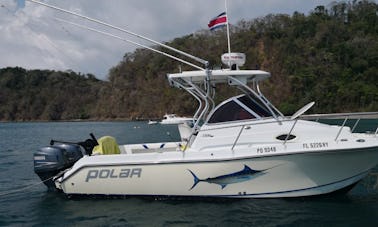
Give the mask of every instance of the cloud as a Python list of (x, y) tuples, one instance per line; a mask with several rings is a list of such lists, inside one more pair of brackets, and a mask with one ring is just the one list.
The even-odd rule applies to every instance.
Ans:
[[(0, 48), (3, 52), (0, 56), (0, 67), (19, 66), (29, 69), (39, 68), (44, 69), (66, 70), (71, 69), (78, 72), (95, 74), (99, 78), (105, 79), (109, 69), (117, 64), (122, 58), (125, 53), (133, 51), (136, 47), (121, 41), (56, 21), (55, 18), (60, 18), (113, 33), (130, 39), (137, 40), (124, 34), (95, 24), (27, 1), (25, 6), (20, 0), (2, 0), (0, 11), (0, 27), (1, 37)], [(206, 28), (210, 19), (224, 10), (224, 0), (161, 0), (157, 1), (143, 0), (114, 0), (110, 1), (96, 0), (87, 1), (83, 0), (45, 0), (44, 2), (118, 26), (163, 42)], [(318, 5), (327, 5), (331, 0), (306, 1), (294, 0), (269, 0), (261, 1), (239, 0), (228, 0), (228, 7), (230, 22), (235, 23), (242, 19), (251, 19), (271, 13), (286, 13), (290, 14), (296, 11), (307, 13)]]

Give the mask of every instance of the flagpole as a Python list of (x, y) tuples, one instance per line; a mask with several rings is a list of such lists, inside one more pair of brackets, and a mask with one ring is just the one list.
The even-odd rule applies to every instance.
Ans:
[(228, 55), (229, 62), (229, 66), (231, 69), (231, 62), (230, 64), (231, 58), (231, 53), (230, 40), (229, 25), (228, 19), (229, 17), (227, 7), (227, 0), (225, 0), (225, 4), (226, 18), (227, 34), (228, 45), (228, 49), (229, 57)]

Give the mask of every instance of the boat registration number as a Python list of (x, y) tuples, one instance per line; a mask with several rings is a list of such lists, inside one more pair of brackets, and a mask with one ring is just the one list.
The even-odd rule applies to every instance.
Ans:
[(272, 153), (277, 151), (275, 150), (277, 150), (275, 146), (270, 146), (272, 147), (259, 147), (256, 149), (257, 153), (261, 154), (264, 153)]
[(328, 142), (316, 142), (312, 143), (303, 143), (303, 147), (304, 149), (319, 148), (323, 148), (328, 147)]

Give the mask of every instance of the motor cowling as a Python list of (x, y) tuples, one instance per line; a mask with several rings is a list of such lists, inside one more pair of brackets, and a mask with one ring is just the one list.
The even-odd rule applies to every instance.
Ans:
[(54, 147), (62, 149), (66, 151), (65, 153), (66, 159), (65, 168), (68, 168), (72, 166), (78, 160), (83, 157), (83, 154), (81, 149), (79, 145), (73, 144), (56, 144), (58, 145), (54, 145)]
[(81, 149), (78, 145), (68, 144), (56, 144), (58, 145), (44, 147), (39, 149), (38, 151), (34, 153), (34, 171), (40, 178), (49, 189), (55, 190), (55, 185), (52, 179), (55, 176), (60, 172), (70, 167), (78, 160), (83, 156)]

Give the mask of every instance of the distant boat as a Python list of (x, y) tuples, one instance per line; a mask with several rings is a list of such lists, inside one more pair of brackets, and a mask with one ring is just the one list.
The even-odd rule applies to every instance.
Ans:
[(160, 124), (179, 124), (191, 121), (193, 120), (193, 118), (181, 117), (179, 117), (175, 114), (165, 114), (163, 117), (162, 122), (161, 120)]
[(149, 125), (153, 125), (158, 123), (158, 121), (150, 120), (148, 122)]

